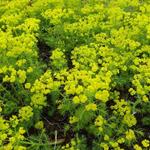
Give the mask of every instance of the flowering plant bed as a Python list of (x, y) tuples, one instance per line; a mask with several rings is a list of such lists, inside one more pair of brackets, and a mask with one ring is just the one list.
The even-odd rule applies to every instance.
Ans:
[(145, 150), (149, 150), (150, 146), (150, 59), (150, 0), (1, 0), (0, 3), (0, 150), (58, 150)]

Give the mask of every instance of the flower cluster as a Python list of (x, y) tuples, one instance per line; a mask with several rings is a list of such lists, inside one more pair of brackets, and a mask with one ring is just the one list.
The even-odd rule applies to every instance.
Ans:
[(33, 115), (33, 111), (31, 107), (29, 106), (26, 106), (22, 107), (19, 111), (19, 116), (21, 119), (21, 121), (25, 121), (28, 120), (26, 121), (30, 120), (30, 119)]
[(55, 49), (55, 51), (54, 49), (50, 58), (52, 60), (51, 64), (54, 70), (56, 71), (58, 69), (59, 70), (63, 69), (67, 67), (67, 59), (66, 61), (65, 56), (63, 52), (59, 49)]

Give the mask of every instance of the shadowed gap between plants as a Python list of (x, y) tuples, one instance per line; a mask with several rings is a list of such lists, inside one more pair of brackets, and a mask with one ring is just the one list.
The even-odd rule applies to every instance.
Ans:
[(39, 50), (38, 53), (39, 55), (39, 57), (47, 66), (49, 62), (49, 59), (51, 52), (53, 48), (52, 48), (47, 45), (42, 41), (38, 40), (37, 46)]

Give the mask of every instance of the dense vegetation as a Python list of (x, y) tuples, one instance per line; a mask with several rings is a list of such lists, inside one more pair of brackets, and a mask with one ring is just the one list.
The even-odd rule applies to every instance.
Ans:
[(150, 147), (150, 79), (150, 0), (1, 0), (0, 3), (0, 150), (87, 150), (148, 150)]

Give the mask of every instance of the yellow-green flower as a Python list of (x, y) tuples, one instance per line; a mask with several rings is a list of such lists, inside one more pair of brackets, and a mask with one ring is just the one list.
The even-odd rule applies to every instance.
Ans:
[(142, 150), (142, 147), (137, 144), (134, 145), (134, 150)]
[(30, 66), (27, 70), (28, 74), (29, 73), (33, 72), (33, 68), (31, 67)]
[(124, 138), (120, 138), (116, 141), (120, 144), (121, 144), (125, 142), (125, 139)]
[(26, 83), (25, 86), (26, 89), (30, 89), (31, 85), (30, 83)]
[(19, 128), (19, 133), (22, 134), (26, 133), (25, 132), (24, 128), (22, 127)]
[(145, 140), (142, 141), (142, 145), (145, 147), (149, 147), (150, 145), (150, 141), (145, 139)]
[(96, 126), (101, 126), (106, 122), (104, 118), (100, 115), (96, 118), (95, 123)]
[(88, 111), (93, 110), (91, 111), (96, 111), (97, 109), (97, 105), (93, 103), (89, 103), (91, 104), (87, 104), (85, 107), (86, 110)]
[(126, 139), (129, 141), (135, 140), (136, 138), (133, 130), (129, 129), (129, 130), (125, 132), (126, 136)]
[(75, 104), (79, 104), (80, 102), (80, 100), (78, 96), (75, 96), (73, 99), (73, 103)]
[(36, 123), (35, 126), (36, 129), (43, 129), (44, 125), (43, 121), (40, 121)]
[(79, 98), (81, 103), (85, 103), (88, 99), (87, 96), (82, 94), (83, 95), (79, 95)]
[(18, 73), (19, 78), (19, 82), (22, 83), (24, 83), (26, 79), (26, 72), (23, 70), (18, 70), (17, 75)]
[(104, 138), (105, 141), (109, 141), (109, 139), (110, 139), (108, 135), (105, 135)]
[(75, 116), (69, 118), (69, 123), (72, 124), (78, 122), (80, 120)]
[(29, 121), (30, 119), (33, 115), (33, 111), (32, 107), (28, 106), (26, 106), (22, 107), (19, 111), (19, 116), (22, 122), (23, 121)]
[(131, 114), (125, 114), (123, 120), (123, 122), (129, 126), (130, 127), (131, 127), (137, 123), (135, 116)]
[(109, 150), (109, 148), (108, 144), (104, 143), (101, 143), (100, 146), (101, 147), (105, 150)]
[(104, 91), (100, 91), (96, 92), (95, 97), (97, 99), (105, 103), (106, 102), (108, 101), (109, 96), (109, 92), (106, 90), (102, 90)]
[(143, 101), (145, 102), (149, 102), (149, 100), (147, 96), (145, 94), (142, 98)]

